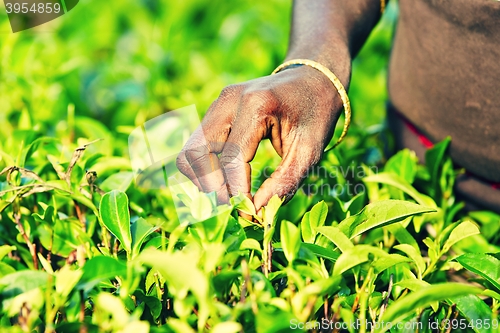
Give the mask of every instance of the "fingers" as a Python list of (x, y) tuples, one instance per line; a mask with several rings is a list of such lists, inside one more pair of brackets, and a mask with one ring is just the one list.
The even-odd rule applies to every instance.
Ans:
[(218, 203), (227, 203), (229, 199), (225, 182), (224, 176), (221, 169), (217, 154), (221, 153), (229, 134), (231, 123), (237, 108), (237, 104), (233, 97), (235, 88), (229, 87), (222, 92), (220, 97), (213, 103), (202, 123), (195, 131), (189, 139), (177, 159), (177, 168), (186, 176), (202, 191), (207, 193), (212, 192), (217, 192)]
[(283, 159), (273, 174), (263, 183), (254, 196), (254, 203), (257, 211), (267, 204), (271, 197), (277, 194), (281, 198), (285, 198), (286, 202), (295, 194), (300, 184), (307, 175), (309, 168), (319, 162), (322, 154), (322, 149), (317, 145), (299, 137), (295, 137)]
[[(182, 173), (192, 180), (195, 185), (202, 191), (207, 193), (216, 192), (219, 203), (227, 203), (229, 199), (224, 178), (217, 155), (221, 151), (220, 143), (212, 142), (208, 141), (201, 126), (193, 133), (193, 134), (181, 153), (178, 157), (177, 162), (177, 166)], [(223, 138), (218, 138), (218, 140), (223, 140)]]
[(260, 142), (264, 136), (264, 131), (259, 127), (254, 133), (246, 127), (242, 121), (234, 127), (222, 152), (220, 160), (222, 165), (228, 192), (231, 197), (239, 194), (240, 192), (251, 199), (251, 167), (249, 163), (253, 158)]
[[(241, 192), (251, 199), (251, 169), (249, 163), (254, 157), (260, 142), (277, 121), (269, 115), (278, 107), (278, 103), (271, 91), (263, 89), (243, 92), (229, 100), (225, 99), (216, 103), (207, 114), (200, 128), (195, 131), (179, 156), (177, 162), (180, 171), (192, 180), (204, 192), (217, 192), (219, 203), (225, 203), (229, 201), (229, 196), (236, 195)], [(228, 93), (221, 94), (221, 98)], [(217, 157), (220, 152), (220, 159)]]
[[(283, 159), (274, 173), (262, 185), (253, 198), (257, 210), (267, 203), (272, 196), (276, 194), (287, 199), (291, 198), (306, 175), (309, 168), (318, 162), (321, 156), (323, 147), (328, 140), (335, 115), (332, 111), (333, 97), (323, 96), (317, 91), (306, 84), (298, 85), (302, 80), (304, 74), (297, 72), (289, 72), (289, 79), (285, 77), (281, 80), (262, 78), (237, 86), (226, 88), (207, 113), (201, 125), (190, 138), (178, 158), (177, 163), (179, 170), (188, 177), (204, 192), (216, 192), (219, 203), (227, 203), (230, 196), (242, 193), (251, 199), (251, 168), (249, 163), (254, 157), (261, 140), (266, 137), (270, 137), (273, 146)], [(319, 98), (309, 97), (304, 91)]]
[(251, 199), (251, 168), (249, 163), (254, 157), (261, 140), (266, 137), (269, 130), (276, 123), (275, 119), (271, 115), (278, 105), (277, 101), (271, 91), (260, 91), (246, 92), (242, 97), (239, 108), (238, 120), (234, 123), (227, 141), (222, 152), (220, 160), (223, 167), (228, 190), (231, 196), (237, 195), (241, 192)]

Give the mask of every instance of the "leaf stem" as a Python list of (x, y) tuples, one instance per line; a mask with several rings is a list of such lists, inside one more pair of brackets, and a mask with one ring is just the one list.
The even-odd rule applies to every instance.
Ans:
[(373, 270), (373, 267), (370, 267), (362, 286), (360, 291), (359, 300), (359, 313), (360, 329), (359, 333), (366, 333), (366, 314), (368, 302), (368, 298), (371, 291), (367, 289), (371, 286)]
[(14, 214), (15, 221), (19, 229), (20, 233), (27, 245), (31, 255), (35, 271), (36, 270), (40, 269), (39, 268), (37, 255), (36, 246), (37, 245), (33, 244), (27, 235), (23, 226), (20, 219), (20, 214), (17, 210)]

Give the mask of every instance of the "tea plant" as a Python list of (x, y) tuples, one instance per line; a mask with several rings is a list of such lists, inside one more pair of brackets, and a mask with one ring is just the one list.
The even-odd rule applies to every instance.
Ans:
[[(423, 323), (418, 332), (449, 331), (450, 322), (468, 324), (461, 329), (454, 327), (453, 332), (494, 332), (496, 327), (500, 296), (498, 245), (498, 216), (483, 211), (467, 217), (461, 211), (462, 204), (455, 201), (452, 189), (455, 174), (445, 153), (449, 140), (444, 141), (427, 152), (427, 166), (419, 165), (412, 151), (404, 150), (391, 157), (380, 172), (376, 173), (345, 151), (330, 152), (321, 164), (324, 168), (346, 167), (353, 162), (365, 171), (362, 178), (351, 180), (366, 187), (366, 191), (341, 197), (322, 195), (311, 196), (301, 192), (286, 206), (275, 196), (258, 216), (249, 198), (242, 196), (232, 197), (231, 206), (217, 206), (214, 196), (201, 193), (191, 187), (183, 196), (187, 216), (178, 220), (168, 189), (149, 191), (135, 187), (132, 175), (117, 158), (99, 153), (102, 142), (63, 145), (59, 140), (20, 130), (22, 147), (5, 144), (2, 151), (1, 224), (0, 270), (1, 318), (2, 331), (17, 332), (188, 332), (203, 331), (226, 332), (286, 332), (293, 330), (339, 331), (342, 326), (350, 332), (402, 332), (411, 324)], [(293, 222), (280, 216), (294, 214), (296, 209), (305, 209), (305, 214)], [(339, 172), (336, 177), (321, 180), (341, 184), (347, 180)], [(238, 211), (254, 218), (248, 220), (239, 216)], [(365, 143), (359, 138), (352, 146)], [(378, 326), (382, 322), (394, 325)], [(71, 154), (67, 148), (76, 147)]]

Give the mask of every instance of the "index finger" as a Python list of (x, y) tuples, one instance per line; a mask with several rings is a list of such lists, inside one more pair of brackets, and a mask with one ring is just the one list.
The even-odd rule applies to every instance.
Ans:
[[(219, 203), (227, 203), (229, 199), (224, 178), (217, 155), (224, 144), (223, 142), (211, 142), (207, 140), (201, 126), (200, 126), (191, 137), (177, 158), (177, 165), (180, 171), (185, 175), (202, 191), (206, 193), (216, 192)], [(220, 140), (223, 138), (217, 138)]]

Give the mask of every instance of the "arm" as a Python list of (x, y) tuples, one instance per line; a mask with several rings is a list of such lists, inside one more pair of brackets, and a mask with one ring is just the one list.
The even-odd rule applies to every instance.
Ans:
[(346, 88), (348, 87), (351, 69), (351, 61), (360, 49), (380, 17), (381, 0), (294, 0), (291, 35), (287, 60), (298, 58), (304, 58), (314, 60), (329, 68), (339, 78)]
[[(188, 141), (177, 161), (180, 171), (187, 176), (204, 192), (217, 192), (219, 202), (228, 202), (228, 195), (236, 195), (241, 192), (250, 197), (251, 172), (249, 163), (254, 157), (260, 141), (268, 137), (282, 160), (275, 172), (261, 186), (253, 198), (257, 211), (275, 194), (290, 200), (310, 168), (319, 161), (323, 151), (331, 138), (342, 107), (341, 99), (332, 84), (325, 75), (310, 67), (302, 66), (284, 70), (277, 74), (226, 87), (207, 112), (200, 126)], [(361, 47), (380, 16), (380, 0), (295, 0), (294, 5), (290, 46), (287, 59), (304, 58), (316, 61), (329, 68), (347, 88), (351, 70), (351, 60)]]

